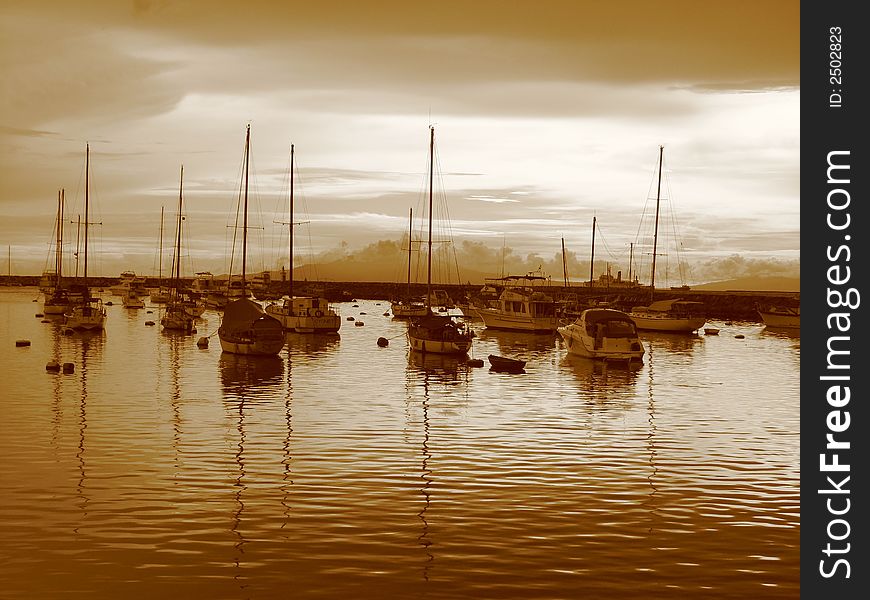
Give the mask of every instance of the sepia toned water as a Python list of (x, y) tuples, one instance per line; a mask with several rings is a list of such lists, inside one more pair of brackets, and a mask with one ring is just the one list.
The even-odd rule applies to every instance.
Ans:
[[(528, 360), (524, 374), (497, 373), (436, 356), (408, 355), (404, 323), (382, 315), (389, 303), (370, 300), (340, 304), (342, 325), (339, 336), (290, 335), (279, 359), (258, 359), (222, 354), (215, 334), (208, 349), (197, 348), (196, 339), (216, 333), (221, 316), (207, 310), (195, 336), (161, 332), (158, 314), (110, 305), (105, 333), (64, 335), (56, 322), (43, 323), (34, 288), (0, 288), (0, 347), (2, 414), (0, 489), (0, 598), (758, 598), (796, 598), (799, 592), (799, 337), (770, 331), (755, 323), (712, 324), (722, 330), (718, 336), (643, 335), (647, 353), (640, 368), (606, 366), (568, 355), (557, 335), (493, 333), (475, 322), (474, 358), (497, 354)], [(48, 360), (75, 363), (73, 374), (46, 373)], [(362, 328), (344, 320), (347, 315), (365, 322)], [(391, 340), (385, 349), (375, 343), (381, 335)]]

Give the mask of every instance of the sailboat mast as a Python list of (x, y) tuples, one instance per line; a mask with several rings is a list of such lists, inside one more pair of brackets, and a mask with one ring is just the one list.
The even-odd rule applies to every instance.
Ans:
[(652, 268), (650, 290), (651, 299), (654, 298), (654, 289), (657, 246), (657, 240), (659, 219), (660, 201), (661, 182), (663, 155), (663, 145), (660, 145), (660, 150), (658, 176), (658, 181), (656, 203), (656, 208), (654, 234), (654, 241), (652, 261)]
[(174, 287), (176, 300), (178, 300), (180, 279), (180, 259), (182, 232), (182, 222), (183, 196), (182, 192), (183, 188), (183, 165), (181, 165), (180, 178), (179, 199), (177, 220), (176, 243), (176, 247), (174, 261), (174, 271), (173, 275), (174, 281)]
[(89, 293), (87, 289), (88, 265), (88, 230), (89, 208), (89, 144), (86, 144), (86, 162), (85, 185), (85, 212), (84, 235), (84, 257), (83, 280), (85, 291), (85, 302), (89, 301)]
[(407, 282), (407, 298), (410, 303), (411, 295), (411, 257), (413, 217), (413, 209), (412, 206), (409, 210), (409, 224), (408, 257)]
[(81, 219), (81, 215), (77, 215), (76, 243), (75, 262), (75, 279), (78, 280), (79, 270), (79, 263), (80, 241)]
[(633, 243), (630, 243), (630, 252), (629, 267), (628, 278), (629, 282), (633, 282), (632, 275), (633, 252)]
[(59, 190), (58, 195), (58, 209), (57, 220), (56, 243), (56, 262), (55, 266), (56, 278), (56, 287), (60, 287), (61, 275), (61, 261), (62, 231), (62, 191)]
[(159, 285), (163, 285), (162, 278), (162, 263), (163, 241), (164, 219), (164, 208), (162, 205), (161, 208), (160, 233), (159, 240), (159, 256), (158, 254), (159, 273), (158, 275)]
[(590, 288), (594, 286), (593, 272), (594, 266), (595, 237), (596, 222), (596, 218), (597, 217), (593, 216), (592, 235), (592, 247), (590, 263), (590, 275), (589, 286)]
[(432, 214), (433, 202), (434, 159), (434, 127), (430, 125), (430, 154), (429, 177), (429, 210), (428, 233), (428, 254), (427, 277), (427, 291), (426, 306), (427, 310), (431, 308), (431, 277), (432, 255), (432, 230), (433, 218)]
[(245, 288), (247, 245), (247, 219), (248, 197), (249, 177), (248, 179), (249, 165), (250, 143), (250, 125), (247, 125), (246, 132), (245, 155), (244, 167), (245, 171), (244, 204), (243, 235), (243, 254), (241, 280), (241, 286), (242, 296), (245, 297)]
[(568, 274), (565, 248), (564, 237), (561, 238), (562, 252), (563, 271), (564, 283), (564, 287), (567, 288), (568, 286)]
[(291, 143), (290, 164), (290, 186), (289, 209), (289, 296), (292, 302), (294, 295), (294, 279), (293, 275), (294, 257), (294, 169), (295, 145)]

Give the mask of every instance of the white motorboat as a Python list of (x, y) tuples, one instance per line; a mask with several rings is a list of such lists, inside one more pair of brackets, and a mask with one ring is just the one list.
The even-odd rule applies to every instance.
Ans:
[(584, 310), (578, 319), (572, 323), (557, 329), (564, 340), (569, 353), (594, 359), (626, 361), (642, 360), (645, 350), (637, 332), (637, 328), (632, 318), (626, 313), (613, 309), (592, 308)]

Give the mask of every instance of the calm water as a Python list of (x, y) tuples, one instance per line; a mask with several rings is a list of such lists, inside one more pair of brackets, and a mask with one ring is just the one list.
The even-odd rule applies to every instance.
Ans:
[[(34, 288), (0, 289), (0, 352), (2, 400), (0, 598), (378, 598), (796, 598), (799, 590), (799, 340), (749, 323), (719, 324), (720, 336), (644, 336), (648, 352), (640, 369), (610, 368), (568, 355), (557, 336), (495, 333), (477, 328), (474, 357), (501, 354), (528, 360), (525, 374), (502, 374), (437, 357), (408, 355), (403, 323), (382, 315), (388, 303), (340, 304), (342, 315), (364, 320), (364, 328), (343, 320), (339, 337), (289, 334), (287, 347), (276, 360), (223, 356), (215, 334), (208, 349), (198, 349), (196, 339), (217, 332), (220, 315), (207, 311), (193, 337), (160, 332), (158, 314), (111, 305), (105, 334), (63, 336), (57, 323), (42, 323)], [(74, 374), (47, 374), (46, 362), (75, 362)], [(392, 340), (386, 349), (375, 345), (380, 335)], [(31, 347), (15, 347), (16, 339), (31, 339)]]

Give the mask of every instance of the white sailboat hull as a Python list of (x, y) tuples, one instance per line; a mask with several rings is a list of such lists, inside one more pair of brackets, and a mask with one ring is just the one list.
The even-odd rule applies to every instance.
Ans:
[(66, 315), (64, 323), (67, 327), (78, 330), (96, 330), (104, 328), (106, 315), (104, 309), (92, 309), (89, 311), (82, 311), (82, 307), (75, 307), (72, 313)]
[(800, 316), (777, 314), (766, 312), (760, 312), (763, 321), (766, 326), (776, 328), (800, 328)]
[(470, 340), (466, 341), (447, 341), (420, 339), (409, 335), (409, 341), (412, 350), (425, 353), (440, 354), (466, 354), (470, 348), (471, 343)]
[(657, 316), (639, 315), (634, 313), (630, 313), (631, 318), (635, 323), (638, 329), (644, 330), (666, 332), (689, 333), (699, 330), (706, 322), (706, 318), (702, 317), (685, 317)]
[(426, 316), (429, 311), (424, 304), (413, 304), (391, 303), (391, 310), (394, 317), (405, 318)]
[(490, 308), (478, 308), (477, 313), (482, 320), (487, 328), (529, 332), (554, 332), (558, 327), (558, 320), (554, 317), (535, 317), (519, 314), (507, 313), (498, 309)]
[(63, 315), (70, 307), (69, 303), (59, 304), (51, 304), (46, 302), (43, 307), (43, 313), (49, 315)]
[[(284, 329), (294, 331), (298, 333), (335, 333), (339, 331), (341, 324), (341, 318), (333, 309), (329, 308), (326, 299), (297, 298), (292, 300), (301, 306), (296, 312), (290, 306), (284, 305), (272, 304), (266, 307), (265, 312), (269, 315), (279, 320)], [(309, 307), (313, 301), (317, 301), (317, 307)]]

